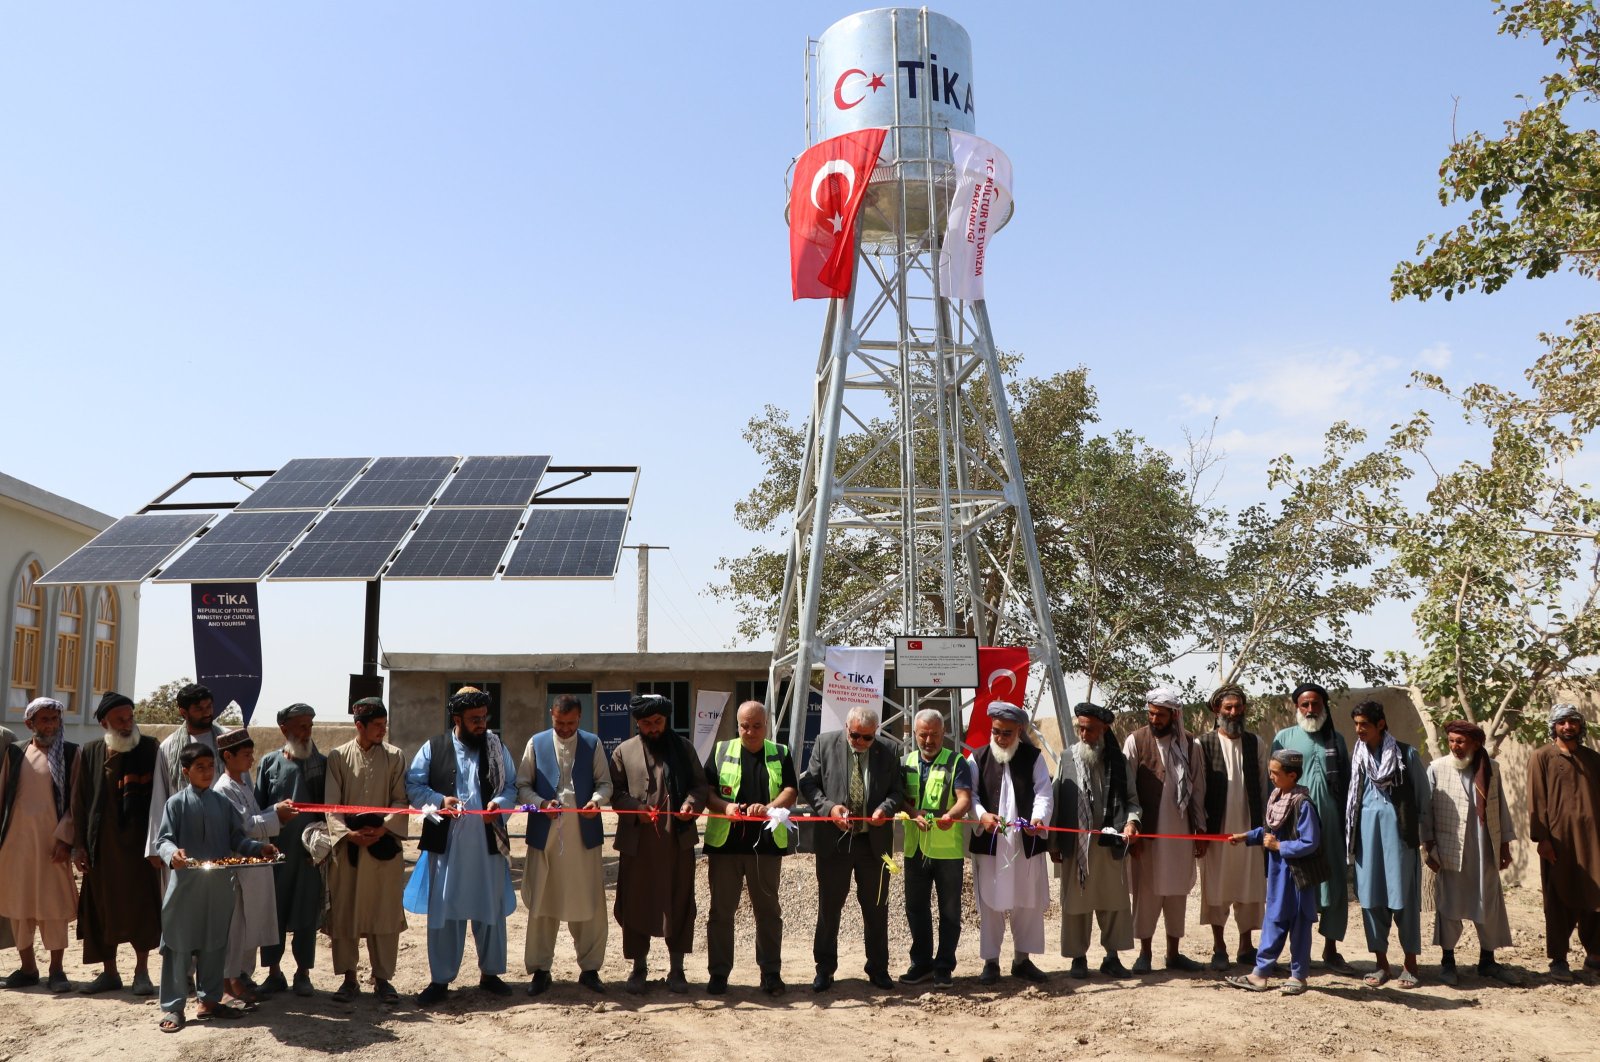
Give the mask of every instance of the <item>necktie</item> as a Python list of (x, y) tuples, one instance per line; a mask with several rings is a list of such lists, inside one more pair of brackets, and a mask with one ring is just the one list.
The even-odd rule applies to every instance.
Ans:
[[(864, 758), (861, 753), (852, 752), (852, 768), (847, 800), (851, 816), (855, 818), (863, 817), (866, 797), (864, 779)], [(862, 832), (865, 824), (857, 822), (851, 825), (855, 832)]]

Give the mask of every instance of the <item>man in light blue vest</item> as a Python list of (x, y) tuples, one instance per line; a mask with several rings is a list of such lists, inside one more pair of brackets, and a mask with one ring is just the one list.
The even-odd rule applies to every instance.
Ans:
[[(938, 710), (926, 707), (915, 715), (913, 732), (916, 748), (905, 757), (905, 813), (911, 817), (905, 826), (904, 861), (906, 914), (911, 934), (910, 967), (899, 980), (902, 985), (916, 985), (930, 980), (940, 986), (950, 986), (960, 937), (966, 837), (960, 825), (971, 805), (972, 788), (971, 769), (966, 759), (945, 746), (944, 719)], [(935, 954), (931, 900), (936, 887), (939, 912), (938, 948)]]
[[(739, 822), (713, 817), (707, 823), (704, 848), (708, 863), (711, 904), (707, 927), (709, 994), (725, 993), (734, 958), (734, 920), (742, 890), (748, 884), (756, 931), (756, 958), (761, 973), (760, 988), (769, 995), (781, 994), (786, 988), (780, 973), (783, 922), (778, 890), (781, 859), (792, 850), (793, 831), (783, 824), (770, 829), (761, 821)], [(768, 720), (763, 703), (747, 700), (736, 712), (739, 739), (717, 742), (704, 768), (712, 789), (707, 809), (714, 815), (766, 816), (769, 808), (791, 808), (798, 794), (794, 763), (787, 747), (767, 740)]]
[(524, 958), (531, 979), (527, 994), (540, 995), (550, 987), (554, 949), (560, 924), (566, 921), (575, 946), (580, 973), (579, 984), (599, 994), (604, 992), (599, 973), (607, 945), (609, 918), (605, 909), (605, 880), (602, 862), (603, 829), (598, 811), (610, 801), (612, 789), (608, 760), (596, 734), (579, 730), (582, 703), (570, 695), (561, 695), (551, 704), (551, 727), (534, 735), (525, 748), (517, 775), (518, 802), (541, 809), (529, 815), (522, 892), (529, 917)]

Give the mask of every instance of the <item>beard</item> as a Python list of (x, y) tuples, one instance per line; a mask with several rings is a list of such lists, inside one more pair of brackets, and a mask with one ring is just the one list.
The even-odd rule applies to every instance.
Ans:
[(137, 724), (134, 724), (130, 732), (124, 735), (113, 729), (107, 729), (105, 737), (106, 745), (110, 751), (118, 753), (127, 753), (133, 750), (139, 743), (141, 739), (141, 734)]
[(992, 740), (989, 747), (992, 755), (996, 762), (1002, 765), (1008, 764), (1014, 757), (1019, 744), (1014, 744), (1004, 749)]
[(486, 744), (486, 732), (480, 733), (474, 733), (462, 726), (457, 735), (462, 744), (468, 748), (475, 750), (481, 749)]
[(1445, 758), (1447, 763), (1454, 769), (1460, 772), (1464, 772), (1471, 768), (1475, 760), (1475, 753), (1469, 753), (1463, 758), (1452, 753)]
[(1238, 738), (1244, 733), (1244, 723), (1243, 719), (1219, 717), (1217, 727), (1220, 732), (1232, 738)]
[(294, 739), (286, 739), (284, 747), (292, 758), (298, 760), (306, 760), (310, 758), (313, 750), (314, 744), (311, 740), (301, 741)]
[(1316, 734), (1321, 730), (1325, 717), (1324, 713), (1319, 712), (1311, 715), (1297, 715), (1297, 723), (1302, 730), (1309, 734)]
[(659, 756), (666, 752), (670, 735), (666, 730), (653, 737), (642, 734), (639, 735), (647, 749), (653, 754)]
[(1093, 766), (1099, 763), (1102, 757), (1102, 749), (1098, 743), (1080, 741), (1077, 745), (1076, 757), (1086, 766)]
[(1174, 723), (1170, 722), (1162, 726), (1158, 727), (1152, 723), (1150, 727), (1152, 734), (1157, 737), (1166, 737), (1171, 736), (1174, 731)]

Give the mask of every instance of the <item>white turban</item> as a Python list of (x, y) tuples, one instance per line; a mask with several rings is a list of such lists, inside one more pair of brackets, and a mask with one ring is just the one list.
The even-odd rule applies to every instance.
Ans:
[(62, 702), (49, 697), (37, 697), (26, 706), (24, 717), (25, 723), (31, 720), (37, 712), (43, 709), (53, 709), (61, 713), (65, 713), (66, 707)]
[(1147, 704), (1160, 706), (1175, 710), (1182, 709), (1182, 702), (1178, 693), (1169, 687), (1165, 686), (1158, 686), (1148, 691), (1144, 698)]

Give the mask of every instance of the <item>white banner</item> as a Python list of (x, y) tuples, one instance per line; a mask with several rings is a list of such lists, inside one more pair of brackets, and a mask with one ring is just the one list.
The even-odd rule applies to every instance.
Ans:
[(693, 744), (699, 759), (703, 762), (711, 755), (722, 716), (732, 693), (706, 690), (698, 690), (697, 694), (693, 733)]
[(1012, 165), (1008, 157), (994, 145), (969, 133), (950, 128), (953, 164), (956, 176), (956, 184), (939, 263), (941, 295), (973, 301), (984, 297), (984, 278), (988, 240), (1006, 217), (1012, 205)]
[(886, 651), (880, 647), (857, 648), (845, 647), (828, 647), (825, 652), (820, 733), (844, 729), (849, 712), (855, 708), (866, 708), (881, 713)]

